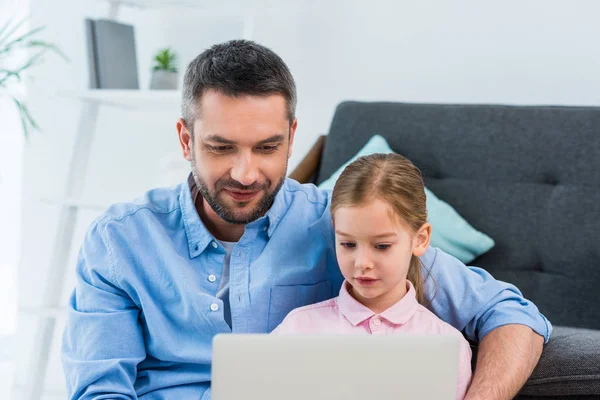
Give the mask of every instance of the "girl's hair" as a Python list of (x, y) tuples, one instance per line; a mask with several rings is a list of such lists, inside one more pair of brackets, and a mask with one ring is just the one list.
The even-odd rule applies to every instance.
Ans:
[[(373, 154), (366, 156), (360, 157), (346, 167), (337, 181), (333, 190), (331, 204), (331, 211), (332, 217), (338, 208), (364, 205), (378, 199), (388, 204), (391, 209), (392, 217), (415, 233), (427, 222), (426, 198), (422, 176), (420, 170), (408, 159), (398, 154)], [(418, 257), (413, 255), (409, 267), (407, 279), (413, 283), (419, 303), (425, 304), (424, 284), (428, 276), (423, 276), (423, 267)]]

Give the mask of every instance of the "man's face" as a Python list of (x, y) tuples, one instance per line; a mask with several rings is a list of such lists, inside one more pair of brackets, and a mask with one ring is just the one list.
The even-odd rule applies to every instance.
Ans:
[(287, 116), (285, 99), (282, 95), (229, 97), (216, 91), (206, 91), (201, 100), (201, 115), (193, 124), (193, 140), (189, 141), (187, 154), (180, 129), (180, 137), (186, 158), (191, 162), (193, 175), (201, 195), (219, 217), (229, 223), (246, 224), (263, 216), (269, 209), (286, 176), (288, 159), (291, 155), (291, 147), (296, 127), (296, 120), (291, 127)]

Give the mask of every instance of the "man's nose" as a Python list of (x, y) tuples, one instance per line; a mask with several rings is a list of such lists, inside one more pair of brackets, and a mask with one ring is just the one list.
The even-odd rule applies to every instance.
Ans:
[(231, 171), (231, 178), (235, 180), (245, 186), (250, 186), (258, 180), (259, 176), (259, 170), (255, 163), (251, 154), (241, 154), (234, 162)]

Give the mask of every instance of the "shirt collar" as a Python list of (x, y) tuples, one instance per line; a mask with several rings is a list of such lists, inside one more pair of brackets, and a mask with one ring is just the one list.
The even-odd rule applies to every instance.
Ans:
[[(416, 298), (416, 292), (411, 282), (407, 280), (407, 292), (403, 298), (380, 314), (381, 317), (396, 325), (400, 325), (405, 323), (411, 319), (419, 305)], [(348, 282), (344, 281), (341, 288), (338, 300), (338, 304), (340, 312), (354, 327), (375, 315), (375, 313), (352, 297), (347, 289)]]
[(188, 243), (190, 257), (193, 258), (201, 254), (214, 239), (213, 235), (210, 233), (201, 220), (196, 209), (194, 199), (196, 190), (196, 185), (191, 172), (188, 177), (187, 182), (182, 185), (180, 195), (180, 206), (181, 210)]
[[(213, 235), (207, 229), (199, 217), (195, 204), (197, 188), (192, 174), (190, 173), (186, 183), (182, 185), (180, 195), (180, 205), (187, 237), (190, 257), (193, 258), (201, 254), (214, 239)], [(288, 209), (286, 196), (288, 183), (288, 179), (286, 178), (281, 188), (277, 194), (272, 205), (266, 215), (248, 225), (257, 225), (268, 224), (267, 234), (270, 239)]]
[(271, 237), (284, 216), (289, 207), (288, 206), (287, 196), (289, 181), (287, 177), (282, 186), (276, 196), (272, 205), (269, 210), (266, 214), (266, 218), (268, 219), (268, 224), (267, 234), (270, 239)]

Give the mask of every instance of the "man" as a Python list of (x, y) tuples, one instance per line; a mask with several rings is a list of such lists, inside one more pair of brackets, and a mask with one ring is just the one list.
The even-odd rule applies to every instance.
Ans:
[[(335, 258), (328, 192), (286, 178), (287, 162), (291, 154), (297, 123), (295, 118), (296, 94), (294, 79), (284, 62), (273, 52), (250, 41), (233, 41), (211, 47), (189, 64), (184, 81), (181, 118), (176, 125), (184, 157), (191, 162), (192, 173), (187, 182), (174, 189), (155, 189), (134, 203), (113, 206), (90, 226), (82, 246), (77, 266), (77, 284), (71, 300), (62, 356), (71, 399), (111, 398), (180, 399), (210, 399), (211, 340), (216, 333), (270, 332), (296, 307), (330, 298), (338, 294), (342, 279)], [(433, 277), (437, 288), (430, 309), (474, 341), (480, 341), (477, 366), (467, 399), (512, 399), (526, 380), (539, 359), (544, 341), (549, 339), (552, 327), (532, 303), (524, 299), (514, 286), (495, 280), (483, 270), (467, 267), (442, 251), (430, 248), (421, 260)]]

